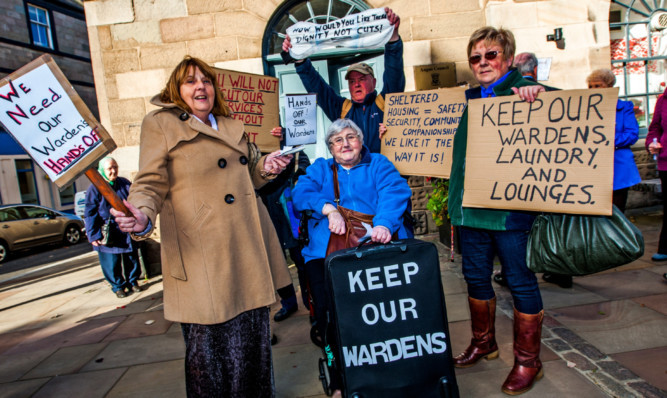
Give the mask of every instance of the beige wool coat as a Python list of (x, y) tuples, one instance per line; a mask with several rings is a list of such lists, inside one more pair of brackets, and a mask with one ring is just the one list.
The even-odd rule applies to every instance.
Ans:
[(151, 112), (144, 118), (141, 131), (139, 170), (133, 183), (128, 200), (148, 216), (154, 226), (160, 213), (161, 253), (164, 293), (164, 314), (166, 319), (183, 323), (213, 324), (225, 322), (246, 311), (270, 305), (275, 301), (276, 289), (287, 286), (291, 281), (279, 240), (265, 206), (254, 191), (265, 182), (260, 173), (265, 158), (260, 159), (254, 173), (250, 176), (248, 163), (249, 153), (243, 123), (232, 118), (216, 117), (218, 132), (171, 104), (162, 104), (156, 95), (151, 102), (163, 108)]

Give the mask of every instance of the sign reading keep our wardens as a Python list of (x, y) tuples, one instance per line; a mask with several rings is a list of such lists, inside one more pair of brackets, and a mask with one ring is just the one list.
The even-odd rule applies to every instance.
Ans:
[(5, 128), (59, 188), (63, 188), (97, 161), (117, 146), (104, 128), (95, 118), (50, 56), (43, 55), (0, 81), (0, 121)]
[(610, 215), (612, 210), (613, 164), (615, 133), (615, 113), (618, 88), (559, 91), (541, 93), (533, 104), (522, 101), (516, 96), (470, 100), (463, 206), (472, 207), (601, 215)]

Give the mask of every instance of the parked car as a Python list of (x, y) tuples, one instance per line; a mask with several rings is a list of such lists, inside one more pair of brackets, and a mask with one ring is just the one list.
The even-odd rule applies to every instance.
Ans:
[(84, 224), (83, 220), (75, 215), (65, 213), (52, 209), (35, 205), (16, 204), (0, 206), (0, 262), (4, 262), (12, 251), (39, 246), (47, 243), (60, 242), (73, 245), (79, 242), (83, 235)]

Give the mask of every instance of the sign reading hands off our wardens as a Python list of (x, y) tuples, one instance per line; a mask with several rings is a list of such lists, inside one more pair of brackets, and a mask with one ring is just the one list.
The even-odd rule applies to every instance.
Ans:
[(50, 55), (43, 55), (0, 81), (0, 121), (6, 129), (60, 189), (66, 186), (98, 160), (114, 149), (116, 145), (104, 128), (100, 125), (53, 60)]
[(298, 22), (287, 29), (287, 33), (290, 37), (291, 43), (290, 55), (295, 59), (303, 59), (317, 52), (338, 48), (382, 48), (392, 36), (394, 28), (389, 22), (385, 11), (381, 8), (364, 11), (322, 24), (316, 24), (308, 22)]
[(470, 207), (599, 215), (610, 215), (612, 211), (613, 166), (617, 88), (606, 89), (557, 91), (540, 93), (535, 102), (527, 103), (514, 96), (470, 100), (463, 206)]

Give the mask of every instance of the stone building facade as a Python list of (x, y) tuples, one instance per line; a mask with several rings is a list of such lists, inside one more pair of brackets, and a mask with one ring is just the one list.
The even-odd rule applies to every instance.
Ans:
[[(94, 115), (98, 116), (97, 97), (95, 90), (86, 23), (82, 4), (74, 0), (3, 0), (0, 4), (0, 79), (45, 53), (50, 54), (78, 93)], [(90, 182), (85, 178), (79, 178), (63, 192), (58, 192), (57, 186), (49, 181), (45, 173), (31, 161), (29, 156), (13, 140), (6, 132), (0, 130), (0, 204), (17, 203), (35, 203), (58, 209), (71, 211), (74, 207), (74, 192), (86, 189)], [(34, 23), (42, 28), (35, 28)]]
[[(279, 60), (276, 43), (283, 41), (274, 30), (307, 17), (305, 7), (295, 11), (301, 0), (92, 0), (84, 2), (101, 122), (109, 130), (119, 147), (115, 154), (126, 167), (136, 167), (141, 120), (152, 108), (148, 100), (162, 89), (172, 69), (186, 55), (202, 58), (214, 67), (275, 76)], [(612, 67), (610, 43), (620, 35), (610, 30), (610, 10), (626, 11), (624, 7), (608, 0), (369, 0), (308, 1), (311, 14), (327, 7), (329, 11), (343, 6), (354, 12), (362, 8), (391, 7), (401, 18), (400, 33), (404, 43), (404, 56), (407, 91), (415, 90), (414, 66), (451, 62), (456, 64), (457, 82), (475, 83), (467, 61), (466, 49), (469, 36), (476, 29), (486, 25), (501, 26), (512, 30), (517, 40), (517, 52), (532, 51), (540, 58), (551, 59), (551, 68), (545, 84), (566, 89), (584, 88), (586, 77), (593, 69)], [(419, 182), (412, 179), (416, 192), (412, 199), (421, 206), (429, 188), (419, 189)], [(547, 40), (558, 31), (563, 33), (561, 42)]]

